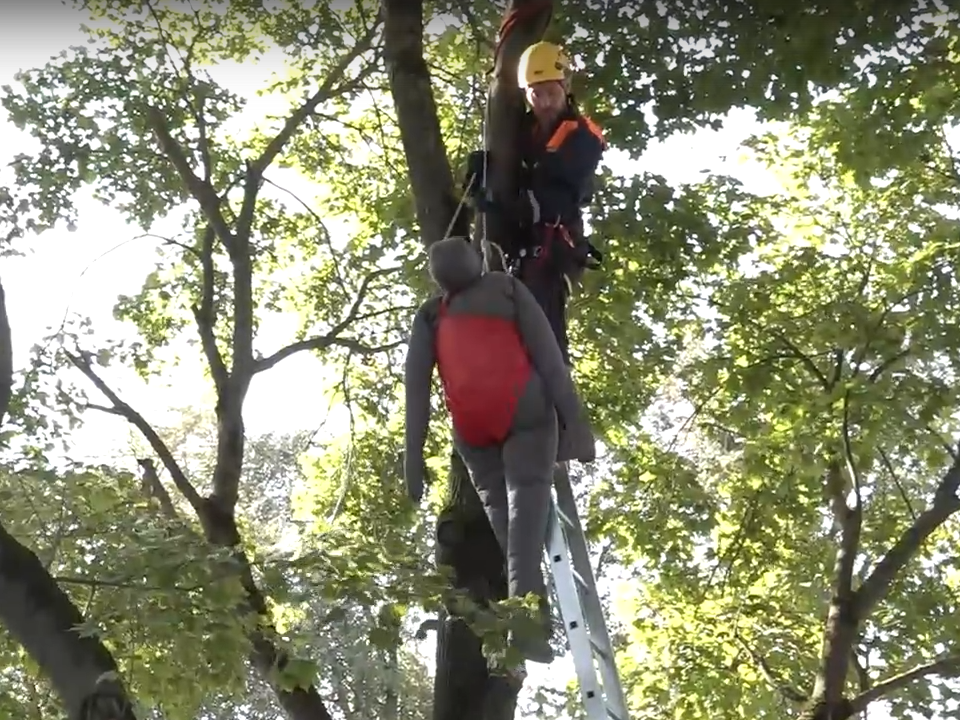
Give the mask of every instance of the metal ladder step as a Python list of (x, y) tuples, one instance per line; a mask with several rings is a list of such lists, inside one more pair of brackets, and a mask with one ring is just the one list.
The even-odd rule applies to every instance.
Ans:
[(558, 465), (554, 477), (554, 496), (552, 500), (546, 547), (546, 557), (551, 573), (553, 590), (563, 622), (588, 720), (629, 720), (624, 693), (617, 669), (614, 654), (592, 568), (589, 553), (566, 466)]

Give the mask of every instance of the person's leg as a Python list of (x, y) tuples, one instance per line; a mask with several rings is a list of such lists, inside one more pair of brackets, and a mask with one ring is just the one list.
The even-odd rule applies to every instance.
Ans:
[(506, 553), (507, 557), (509, 592), (512, 597), (522, 597), (532, 593), (540, 599), (540, 630), (527, 637), (515, 637), (515, 643), (527, 659), (537, 662), (549, 662), (554, 658), (549, 644), (550, 632), (550, 621), (546, 587), (542, 570), (542, 561), (548, 521), (555, 460), (557, 456), (558, 434), (556, 413), (544, 402), (544, 411), (536, 425), (517, 430), (505, 443), (503, 455), (509, 512), (509, 527)]
[(495, 535), (506, 557), (508, 549), (509, 508), (506, 486), (502, 446), (498, 445), (481, 448), (468, 445), (455, 435), (454, 440), (455, 447), (469, 470), (472, 481), (480, 499)]
[(567, 282), (561, 273), (550, 263), (534, 259), (521, 266), (520, 279), (531, 292), (545, 314), (557, 340), (565, 363), (570, 365), (567, 319), (567, 302), (569, 295)]

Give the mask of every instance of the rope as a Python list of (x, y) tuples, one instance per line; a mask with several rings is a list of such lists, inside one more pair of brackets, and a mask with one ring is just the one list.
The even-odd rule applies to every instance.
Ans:
[(443, 236), (443, 240), (449, 239), (454, 226), (465, 204), (471, 188), (475, 180), (475, 176), (471, 176), (468, 182), (467, 189), (462, 195), (460, 200), (454, 212)]
[[(484, 192), (489, 195), (488, 184), (488, 155), (489, 149), (487, 145), (487, 130), (490, 110), (489, 106), (489, 102), (485, 103), (484, 112), (481, 125), (481, 134), (483, 141), (484, 158), (482, 168), (482, 185)], [(487, 235), (487, 224), (486, 211), (480, 214), (480, 242), (483, 261), (483, 269), (485, 273), (490, 271), (492, 257), (491, 244)]]

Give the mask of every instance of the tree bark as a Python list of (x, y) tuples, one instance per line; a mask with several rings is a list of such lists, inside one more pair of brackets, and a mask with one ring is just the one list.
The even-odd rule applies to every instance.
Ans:
[[(64, 704), (70, 717), (80, 718), (81, 710), (95, 691), (110, 698), (113, 706), (120, 713), (113, 720), (135, 720), (126, 692), (117, 674), (117, 664), (102, 642), (95, 636), (81, 637), (76, 629), (84, 620), (81, 612), (51, 576), (35, 553), (18, 541), (0, 524), (0, 620), (14, 639), (19, 642), (49, 680)], [(0, 284), (0, 422), (6, 416), (12, 393), (12, 342), (4, 291)]]
[[(457, 213), (456, 190), (444, 143), (429, 71), (423, 55), (423, 2), (412, 0), (383, 0), (386, 65), (406, 158), (422, 242), (427, 247), (447, 235), (469, 237), (469, 219), (466, 213)], [(512, 720), (521, 683), (520, 678), (489, 673), (479, 640), (461, 619), (443, 616), (438, 629), (433, 720)], [(506, 14), (519, 20), (502, 39), (496, 60), (494, 80), (488, 94), (489, 109), (484, 139), (493, 156), (494, 169), (488, 177), (495, 197), (506, 199), (516, 195), (518, 162), (516, 148), (523, 103), (516, 81), (517, 60), (524, 49), (540, 38), (551, 16), (551, 3), (540, 0), (510, 0)], [(437, 524), (438, 562), (454, 566), (456, 588), (468, 591), (475, 602), (486, 602), (506, 597), (503, 557), (461, 460), (454, 452), (449, 475), (449, 502)], [(493, 242), (503, 229), (488, 223), (487, 232)]]
[[(517, 74), (519, 58), (525, 49), (541, 39), (552, 17), (553, 5), (552, 0), (510, 0), (504, 18), (498, 40), (492, 80), (488, 90), (483, 143), (490, 154), (490, 164), (487, 185), (494, 201), (508, 208), (515, 207), (519, 192), (520, 162), (519, 154), (521, 123), (525, 110), (525, 100), (519, 88)], [(511, 228), (503, 226), (503, 220), (513, 213), (495, 215), (485, 214), (480, 220), (489, 241), (499, 245), (499, 239), (514, 232)]]

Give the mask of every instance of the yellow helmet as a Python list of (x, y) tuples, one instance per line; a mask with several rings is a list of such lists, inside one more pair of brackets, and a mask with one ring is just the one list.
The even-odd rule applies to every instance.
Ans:
[(561, 47), (553, 43), (542, 41), (532, 45), (525, 50), (518, 63), (518, 83), (521, 88), (525, 88), (535, 83), (549, 81), (564, 81), (571, 68), (570, 60)]

